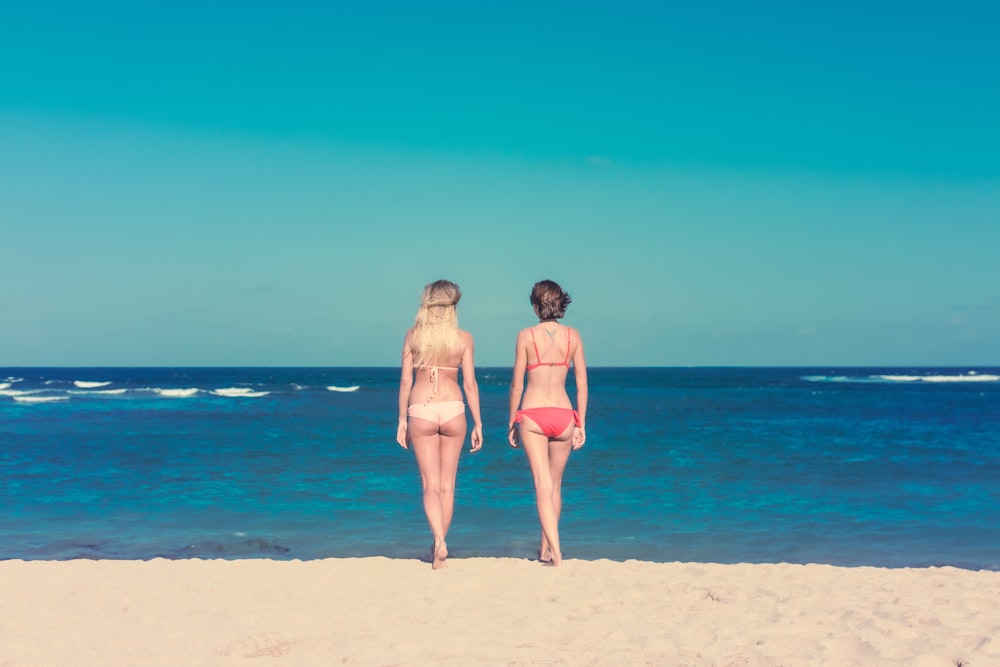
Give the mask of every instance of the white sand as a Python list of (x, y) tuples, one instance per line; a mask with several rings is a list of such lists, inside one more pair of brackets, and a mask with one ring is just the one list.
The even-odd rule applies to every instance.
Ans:
[(728, 565), (567, 560), (559, 570), (521, 559), (454, 559), (440, 572), (419, 561), (366, 558), (311, 561), (0, 561), (0, 665), (73, 667), (132, 665), (656, 665), (719, 666), (878, 665), (990, 667), (1000, 665), (1000, 572), (978, 572), (947, 568), (911, 569), (844, 568), (816, 565)]

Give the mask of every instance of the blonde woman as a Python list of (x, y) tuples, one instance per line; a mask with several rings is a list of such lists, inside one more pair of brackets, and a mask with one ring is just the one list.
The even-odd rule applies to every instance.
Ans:
[[(424, 508), (433, 537), (431, 552), (432, 567), (437, 570), (445, 566), (448, 553), (446, 538), (453, 514), (455, 485), (459, 459), (467, 431), (466, 402), (472, 417), (471, 452), (481, 450), (483, 438), (478, 386), (475, 375), (473, 336), (458, 327), (457, 308), (462, 293), (457, 285), (444, 279), (425, 286), (414, 324), (407, 332), (403, 343), (397, 442), (405, 449), (412, 443), (422, 480)], [(458, 381), (461, 370), (461, 389)]]
[[(587, 369), (582, 340), (577, 330), (559, 323), (571, 301), (570, 297), (556, 282), (545, 280), (533, 285), (530, 300), (539, 323), (518, 333), (510, 397), (509, 441), (513, 448), (523, 444), (534, 479), (537, 509), (542, 529), (539, 558), (545, 565), (558, 566), (563, 561), (558, 526), (562, 508), (561, 487), (563, 476), (571, 451), (582, 447), (586, 439), (585, 425), (588, 399)], [(577, 406), (575, 410), (566, 389), (566, 381), (571, 367), (574, 371)], [(526, 375), (528, 380), (526, 389), (523, 381)]]

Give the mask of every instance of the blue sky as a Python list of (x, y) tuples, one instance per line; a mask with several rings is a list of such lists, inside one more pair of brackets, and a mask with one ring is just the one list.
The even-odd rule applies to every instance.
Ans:
[(575, 296), (565, 321), (582, 329), (591, 365), (1000, 365), (1000, 39), (1000, 4), (899, 2), (512, 3), (56, 3), (41, 1), (0, 6), (0, 365), (394, 365), (424, 283), (444, 276), (463, 286), (460, 322), (476, 336), (479, 365), (510, 365), (515, 332), (532, 321), (527, 295), (536, 279), (557, 279)]

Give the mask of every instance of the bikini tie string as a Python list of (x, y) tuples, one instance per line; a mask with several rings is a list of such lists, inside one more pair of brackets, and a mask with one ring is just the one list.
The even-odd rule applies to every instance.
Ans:
[(434, 399), (438, 390), (439, 369), (437, 365), (431, 366), (428, 372), (428, 378), (432, 385), (432, 391), (426, 402), (427, 403)]

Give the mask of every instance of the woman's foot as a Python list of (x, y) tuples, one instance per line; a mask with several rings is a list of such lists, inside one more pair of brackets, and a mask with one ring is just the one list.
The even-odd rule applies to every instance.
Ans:
[(443, 542), (442, 542), (432, 547), (432, 569), (440, 569), (446, 566), (446, 562), (448, 555), (447, 545)]
[(548, 560), (542, 560), (542, 565), (549, 567), (557, 567), (561, 565), (562, 561), (562, 556), (559, 552), (550, 551)]
[(538, 552), (538, 560), (542, 563), (547, 563), (551, 561), (551, 551), (546, 547), (541, 547)]

